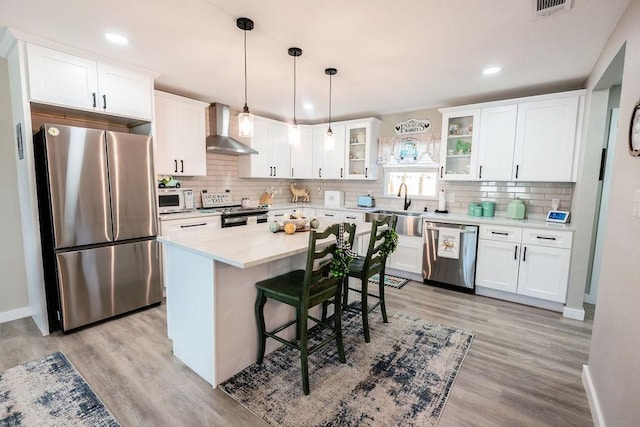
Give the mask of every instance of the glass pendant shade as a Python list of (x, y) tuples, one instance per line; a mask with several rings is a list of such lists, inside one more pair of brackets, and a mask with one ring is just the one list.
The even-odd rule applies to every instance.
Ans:
[(329, 127), (324, 137), (324, 150), (327, 151), (335, 151), (335, 137), (332, 131)]
[(239, 137), (253, 137), (254, 121), (254, 116), (249, 112), (248, 108), (239, 114)]
[(296, 123), (289, 125), (289, 138), (288, 140), (290, 145), (296, 145), (300, 144), (301, 138), (301, 130), (300, 126)]

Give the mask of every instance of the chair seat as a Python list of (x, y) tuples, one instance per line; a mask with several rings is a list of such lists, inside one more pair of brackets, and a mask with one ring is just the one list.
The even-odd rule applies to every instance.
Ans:
[[(256, 283), (256, 287), (268, 294), (270, 298), (292, 305), (298, 305), (303, 296), (303, 288), (300, 284), (304, 280), (305, 270), (295, 270), (278, 276), (261, 281)], [(319, 298), (321, 300), (329, 296), (334, 292), (335, 286), (335, 281), (324, 281), (319, 284), (311, 284), (309, 290), (309, 306), (316, 305)]]

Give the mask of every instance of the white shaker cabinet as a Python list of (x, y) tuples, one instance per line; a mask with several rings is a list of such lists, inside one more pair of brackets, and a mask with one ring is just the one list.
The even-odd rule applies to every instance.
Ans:
[(507, 181), (512, 179), (514, 149), (518, 108), (517, 104), (498, 106), (499, 107), (482, 108), (480, 116), (480, 135), (478, 145), (478, 162), (476, 178), (480, 180), (497, 181)]
[(338, 124), (334, 123), (331, 126), (335, 142), (335, 149), (331, 151), (325, 150), (324, 139), (328, 128), (328, 124), (314, 126), (313, 131), (312, 167), (314, 179), (343, 179), (346, 175), (345, 163), (346, 153), (346, 128), (344, 124)]
[(378, 137), (379, 131), (380, 121), (372, 118), (356, 122), (347, 122), (345, 125), (345, 144), (346, 148), (345, 171), (345, 177), (348, 179), (364, 179), (375, 180), (377, 176)]
[(155, 91), (155, 119), (154, 124), (155, 130), (154, 134), (155, 146), (155, 168), (157, 174), (184, 176), (206, 176), (206, 126), (205, 117), (208, 104), (172, 94), (159, 91)]
[(291, 163), (291, 178), (304, 179), (316, 178), (313, 175), (313, 130), (312, 126), (301, 125), (301, 140), (300, 144), (292, 145), (290, 149)]
[(238, 160), (239, 173), (240, 177), (269, 178), (291, 178), (291, 168), (290, 147), (288, 143), (288, 128), (287, 124), (273, 120), (261, 117), (254, 117), (254, 133), (250, 144), (252, 148), (258, 151), (258, 154), (240, 156)]
[(572, 237), (573, 233), (569, 231), (524, 228), (501, 226), (489, 226), (481, 225), (477, 257), (476, 286), (559, 303), (565, 303), (568, 282)]
[(477, 158), (478, 156), (478, 134), (477, 130), (480, 116), (480, 109), (463, 110), (459, 111), (455, 110), (443, 109), (442, 127), (441, 148), (441, 159), (440, 178), (446, 180), (471, 180), (475, 179)]
[(29, 80), (29, 95), (32, 102), (58, 106), (119, 116), (129, 117), (148, 121), (152, 121), (152, 95), (153, 81), (150, 76), (93, 60), (28, 43), (27, 48), (27, 61)]
[(422, 275), (423, 251), (424, 241), (423, 237), (414, 236), (398, 235), (398, 245), (395, 252), (390, 254), (387, 261), (387, 267)]
[(518, 114), (516, 132), (514, 159), (514, 179), (525, 181), (544, 181), (557, 182), (576, 181), (573, 173), (576, 145), (576, 135), (578, 124), (579, 96), (522, 103), (518, 103)]

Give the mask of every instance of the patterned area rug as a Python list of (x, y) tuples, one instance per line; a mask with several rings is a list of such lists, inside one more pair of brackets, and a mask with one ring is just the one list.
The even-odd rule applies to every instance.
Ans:
[[(386, 286), (398, 289), (402, 288), (405, 284), (409, 282), (409, 279), (404, 278), (391, 275), (385, 273), (385, 286)], [(375, 284), (379, 284), (379, 274), (376, 274), (369, 279), (369, 281)]]
[(0, 372), (0, 426), (104, 426), (115, 427), (120, 425), (65, 356), (60, 351), (40, 359)]
[[(384, 324), (379, 316), (370, 317), (371, 343), (364, 343), (360, 316), (351, 310), (344, 314), (343, 330), (347, 364), (339, 363), (335, 345), (329, 344), (309, 357), (310, 383), (310, 395), (305, 396), (302, 390), (299, 355), (297, 351), (284, 346), (265, 357), (262, 365), (252, 365), (220, 385), (221, 389), (252, 412), (273, 426), (432, 426), (437, 424), (456, 376), (474, 337), (472, 333), (392, 312), (388, 312), (389, 324)], [(313, 327), (311, 336), (317, 339), (319, 329)]]

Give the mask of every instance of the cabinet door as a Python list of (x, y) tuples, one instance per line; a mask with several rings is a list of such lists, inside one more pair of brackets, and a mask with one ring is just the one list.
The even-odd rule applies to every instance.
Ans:
[(423, 250), (424, 241), (422, 237), (399, 235), (398, 244), (396, 251), (389, 255), (387, 263), (388, 267), (418, 274), (422, 274)]
[(312, 178), (318, 179), (323, 177), (323, 165), (325, 153), (324, 146), (324, 138), (328, 127), (322, 126), (314, 126), (312, 132), (313, 147), (312, 158)]
[(27, 44), (27, 56), (30, 92), (30, 101), (88, 110), (93, 110), (97, 108), (98, 95), (97, 72), (97, 65), (95, 61), (85, 59), (32, 44)]
[(515, 152), (514, 158), (515, 168), (513, 178), (524, 181), (543, 181), (558, 182), (571, 181), (576, 140), (576, 133), (579, 97), (571, 97), (552, 100), (518, 104), (518, 113)]
[(270, 126), (268, 122), (258, 117), (254, 117), (254, 133), (251, 139), (251, 147), (259, 152), (257, 154), (245, 156), (240, 156), (238, 161), (239, 165), (239, 173), (241, 177), (258, 177), (265, 178), (273, 177), (273, 168), (270, 162)]
[(445, 180), (474, 180), (476, 177), (476, 167), (478, 152), (478, 140), (477, 131), (480, 114), (480, 110), (468, 110), (470, 111), (450, 112), (443, 115), (441, 151), (441, 170), (440, 177)]
[(164, 97), (156, 93), (155, 100), (155, 119), (154, 123), (155, 131), (154, 135), (155, 155), (155, 173), (163, 175), (178, 175), (178, 170), (179, 154), (177, 150), (178, 129), (175, 120), (177, 113), (177, 106), (172, 100)]
[(98, 105), (100, 110), (106, 113), (138, 118), (145, 120), (151, 121), (152, 117), (152, 91), (153, 83), (151, 78), (145, 75), (105, 64), (98, 63), (98, 82), (100, 97)]
[(369, 151), (369, 144), (371, 136), (371, 127), (366, 123), (359, 123), (346, 125), (346, 162), (345, 160), (346, 172), (345, 177), (348, 179), (363, 179), (367, 178), (369, 166), (368, 161), (370, 156)]
[(291, 172), (290, 149), (288, 138), (288, 126), (283, 124), (274, 124), (276, 123), (270, 125), (270, 151), (271, 165), (273, 168), (273, 176), (279, 178), (291, 178)]
[(313, 128), (309, 126), (301, 126), (301, 143), (297, 145), (292, 145), (290, 149), (291, 165), (291, 177), (294, 178), (303, 179), (316, 178), (313, 175)]
[(531, 245), (523, 245), (521, 259), (517, 293), (523, 295), (534, 297), (546, 300), (564, 303), (566, 299), (570, 260), (570, 249), (563, 249)]
[(513, 160), (517, 117), (517, 104), (504, 106), (482, 109), (480, 121), (480, 135), (478, 145), (478, 171), (476, 178), (483, 181), (508, 181), (512, 179)]
[(345, 125), (333, 124), (332, 129), (335, 139), (335, 151), (323, 151), (323, 168), (322, 175), (323, 179), (343, 179), (345, 176), (346, 141), (346, 129)]
[(180, 148), (180, 173), (184, 175), (193, 176), (206, 176), (207, 172), (206, 167), (206, 147), (205, 108), (201, 105), (186, 103), (179, 103), (178, 123), (179, 129), (177, 143)]
[(518, 286), (519, 256), (520, 245), (509, 242), (479, 239), (478, 244), (476, 268), (476, 286), (479, 286), (509, 292), (516, 293)]

